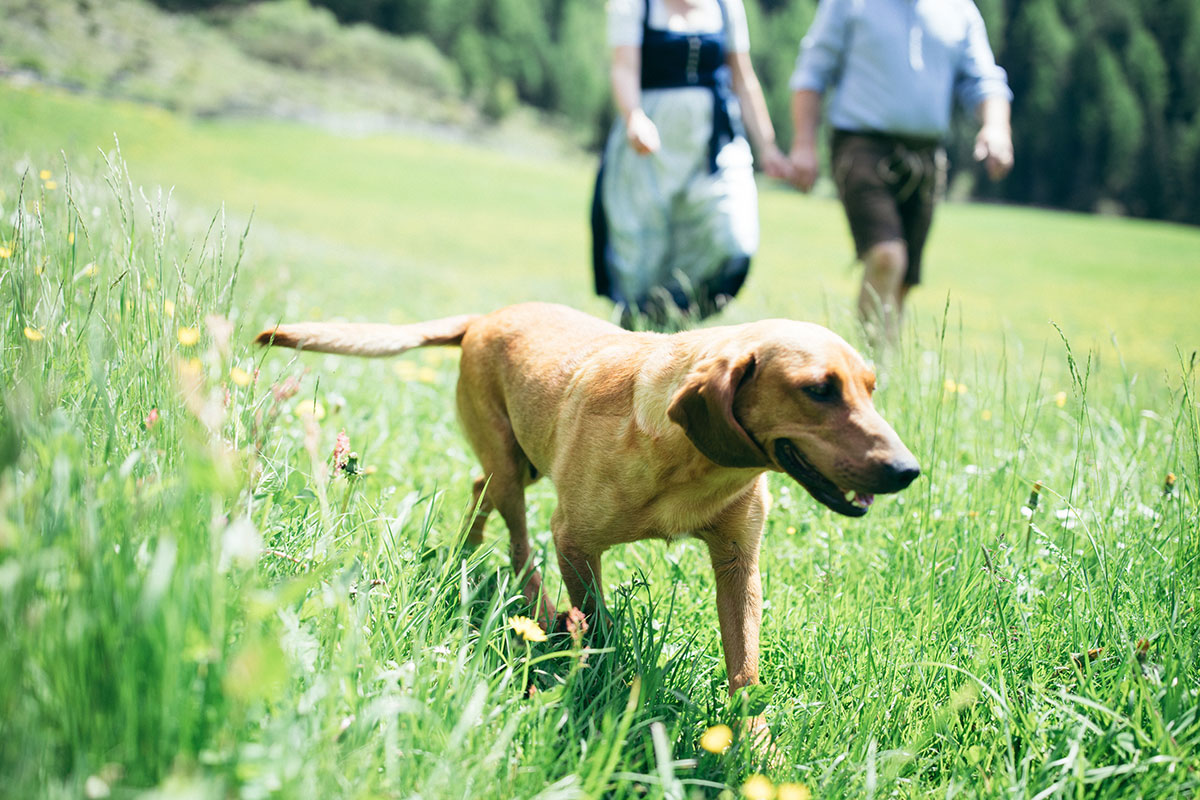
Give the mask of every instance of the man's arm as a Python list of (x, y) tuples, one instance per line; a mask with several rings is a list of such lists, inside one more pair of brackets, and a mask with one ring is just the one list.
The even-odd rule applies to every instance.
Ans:
[(793, 141), (789, 156), (792, 163), (792, 184), (805, 193), (811, 189), (819, 173), (819, 165), (816, 144), (822, 97), (827, 88), (837, 82), (840, 76), (846, 45), (851, 3), (846, 0), (820, 0), (813, 21), (800, 46), (795, 69), (789, 81), (792, 94)]
[(985, 99), (976, 107), (981, 126), (975, 140), (974, 151), (974, 158), (985, 164), (989, 177), (994, 181), (1002, 179), (1010, 171), (1014, 160), (1011, 134), (1010, 113), (1010, 104), (1007, 98), (1002, 96), (985, 97)]
[(997, 65), (987, 37), (984, 21), (975, 6), (970, 6), (966, 44), (955, 85), (956, 96), (966, 109), (974, 109), (981, 126), (975, 140), (974, 158), (985, 164), (989, 176), (993, 181), (1003, 178), (1012, 167), (1013, 151), (1010, 118), (1010, 104), (1012, 95), (1005, 70)]
[(792, 115), (794, 135), (790, 155), (793, 170), (792, 183), (800, 190), (806, 192), (810, 191), (819, 173), (819, 165), (816, 146), (818, 126), (820, 118), (821, 94), (814, 90), (803, 89), (792, 92)]

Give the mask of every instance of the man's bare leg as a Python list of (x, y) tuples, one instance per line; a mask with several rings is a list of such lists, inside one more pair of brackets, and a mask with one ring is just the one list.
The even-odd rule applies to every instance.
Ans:
[(893, 349), (898, 345), (903, 305), (909, 287), (903, 281), (907, 270), (907, 245), (901, 240), (889, 240), (872, 246), (863, 256), (864, 272), (858, 302), (859, 316), (872, 343), (876, 348)]

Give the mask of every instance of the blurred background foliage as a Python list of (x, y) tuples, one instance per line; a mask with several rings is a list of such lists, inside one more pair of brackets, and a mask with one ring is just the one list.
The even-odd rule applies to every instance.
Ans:
[[(0, 28), (0, 65), (91, 88), (102, 88), (200, 113), (265, 110), (312, 116), (312, 107), (369, 110), (423, 121), (490, 124), (525, 106), (544, 111), (547, 125), (563, 127), (587, 146), (598, 146), (610, 121), (604, 0), (152, 0), (167, 13), (149, 17), (145, 0), (0, 0), (7, 24)], [(978, 0), (999, 62), (1008, 70), (1014, 94), (1015, 170), (999, 185), (977, 180), (969, 155), (971, 120), (964, 117), (951, 148), (955, 196), (1200, 223), (1200, 5), (1193, 0)], [(752, 31), (752, 54), (782, 140), (790, 137), (787, 80), (817, 0), (745, 0)], [(63, 35), (91, 38), (96, 47), (82, 48), (56, 46)], [(58, 53), (86, 53), (82, 63), (60, 64)], [(321, 85), (303, 83), (304, 75), (321, 75)]]

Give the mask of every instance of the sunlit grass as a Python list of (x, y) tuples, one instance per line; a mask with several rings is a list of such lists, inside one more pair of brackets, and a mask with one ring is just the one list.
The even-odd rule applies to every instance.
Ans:
[[(901, 353), (888, 367), (877, 402), (921, 460), (924, 475), (906, 494), (880, 500), (864, 520), (851, 522), (818, 508), (796, 484), (776, 478), (764, 549), (763, 692), (728, 702), (709, 563), (697, 542), (629, 544), (606, 555), (605, 576), (614, 626), (539, 642), (510, 578), (498, 519), (482, 553), (460, 551), (475, 463), (453, 420), (456, 354), (432, 349), (381, 362), (251, 350), (252, 334), (280, 319), (312, 314), (384, 319), (473, 311), (537, 295), (605, 312), (586, 292), (583, 217), (588, 175), (581, 162), (539, 162), (467, 147), (389, 138), (352, 142), (275, 124), (193, 125), (142, 110), (0, 90), (0, 105), (26, 111), (20, 126), (7, 114), (0, 156), (0, 387), (0, 771), (6, 796), (367, 797), (948, 797), (1188, 797), (1199, 784), (1200, 418), (1192, 353), (1197, 330), (1185, 295), (1192, 230), (1005, 209), (947, 208), (938, 222), (930, 276)], [(774, 312), (849, 325), (845, 232), (833, 203), (770, 191), (763, 197), (764, 253), (732, 319)], [(554, 491), (543, 481), (530, 489), (530, 528), (544, 563), (554, 564), (548, 529)], [(740, 734), (739, 717), (764, 709), (784, 759), (757, 754)], [(175, 195), (139, 187), (116, 156), (105, 166), (89, 144), (111, 149), (115, 126), (131, 171), (175, 185)], [(1128, 362), (1122, 369), (1103, 335), (1110, 319)], [(296, 170), (301, 153), (331, 164)]]
[[(300, 126), (263, 121), (191, 121), (131, 104), (0, 86), (0, 133), (17, 154), (29, 149), (52, 156), (59, 147), (86, 157), (113, 150), (115, 133), (136, 180), (168, 186), (191, 207), (222, 208), (243, 223), (253, 212), (257, 235), (251, 246), (265, 249), (267, 263), (249, 279), (273, 282), (273, 297), (290, 296), (292, 314), (380, 319), (420, 319), (429, 309), (478, 312), (529, 299), (554, 300), (605, 315), (607, 306), (591, 296), (587, 218), (595, 166), (591, 158), (542, 152), (496, 152), (457, 142), (394, 136), (342, 137)], [(1200, 231), (1182, 226), (993, 206), (946, 205), (939, 210), (927, 258), (925, 283), (914, 295), (913, 325), (928, 327), (950, 299), (952, 337), (973, 349), (993, 350), (1005, 344), (1025, 362), (1036, 362), (1060, 340), (1051, 323), (1057, 323), (1078, 347), (1094, 350), (1105, 365), (1159, 380), (1200, 344), (1200, 326), (1193, 324), (1190, 303), (1200, 288)], [(806, 197), (765, 182), (761, 198), (763, 241), (746, 288), (726, 318), (737, 321), (776, 316), (819, 320), (851, 335), (850, 301), (856, 289), (849, 235), (839, 207), (831, 196)], [(1058, 372), (1060, 358), (1047, 366)]]

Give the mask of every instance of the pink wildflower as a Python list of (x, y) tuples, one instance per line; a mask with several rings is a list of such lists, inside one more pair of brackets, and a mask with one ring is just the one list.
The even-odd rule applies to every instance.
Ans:
[(335, 471), (345, 467), (350, 451), (350, 443), (349, 438), (344, 429), (338, 433), (331, 458)]
[(299, 379), (294, 376), (289, 376), (282, 384), (278, 384), (273, 387), (274, 398), (276, 402), (282, 402), (292, 397), (299, 391), (300, 385)]
[(572, 607), (567, 615), (566, 626), (573, 639), (578, 641), (588, 629), (588, 625), (585, 614), (577, 607)]
[[(566, 621), (566, 628), (569, 633), (573, 643), (576, 648), (580, 647), (584, 635), (588, 629), (588, 624), (585, 614), (578, 608), (573, 606), (567, 614)], [(580, 657), (580, 667), (586, 666), (588, 654), (586, 650), (581, 652)]]

